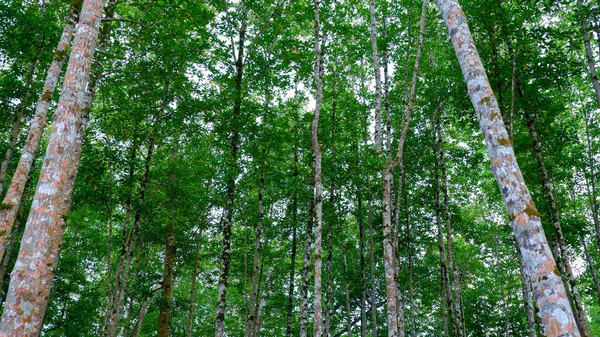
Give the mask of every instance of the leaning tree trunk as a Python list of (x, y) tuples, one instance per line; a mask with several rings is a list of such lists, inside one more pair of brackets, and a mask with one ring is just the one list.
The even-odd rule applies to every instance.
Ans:
[(545, 197), (549, 205), (552, 221), (557, 237), (557, 243), (559, 250), (560, 258), (557, 260), (562, 261), (563, 269), (560, 263), (558, 265), (561, 272), (566, 274), (568, 279), (568, 283), (572, 296), (573, 301), (575, 305), (575, 312), (580, 331), (583, 337), (590, 337), (590, 334), (586, 319), (583, 305), (572, 268), (569, 255), (568, 255), (564, 236), (560, 222), (558, 208), (553, 193), (552, 187), (548, 178), (548, 174), (545, 165), (540, 143), (535, 125), (538, 117), (537, 114), (532, 115), (526, 111), (525, 113), (527, 120), (528, 127), (534, 150), (535, 157), (539, 167), (542, 185)]
[(134, 326), (130, 335), (128, 336), (132, 337), (136, 337), (139, 336), (139, 331), (140, 333), (141, 326), (146, 316), (150, 306), (152, 303), (156, 295), (156, 291), (153, 291), (151, 296), (150, 297), (142, 306), (138, 314), (136, 322)]
[(5, 253), (8, 238), (14, 225), (16, 216), (23, 197), (24, 190), (33, 167), (33, 164), (39, 149), (41, 139), (46, 123), (46, 118), (52, 98), (62, 67), (67, 56), (67, 52), (71, 41), (74, 29), (78, 16), (77, 7), (75, 4), (71, 4), (64, 28), (53, 58), (49, 68), (42, 92), (36, 106), (36, 110), (31, 125), (27, 139), (23, 148), (21, 157), (3, 201), (3, 206), (0, 210), (0, 250), (0, 261)]
[(91, 70), (92, 59), (97, 42), (103, 4), (101, 0), (85, 0), (72, 50), (62, 91), (55, 117), (46, 155), (40, 176), (16, 265), (13, 271), (0, 328), (0, 336), (38, 336), (41, 330), (53, 275), (57, 265), (59, 248), (62, 242), (64, 231), (61, 210), (62, 195), (65, 186), (70, 178), (71, 169), (76, 163), (69, 162), (72, 158), (69, 154), (73, 152), (78, 144), (76, 140), (82, 113), (80, 109)]
[(457, 0), (436, 0), (448, 29), (468, 90), (469, 96), (476, 111), (488, 150), (491, 162), (491, 170), (498, 184), (508, 211), (511, 224), (523, 258), (526, 272), (533, 282), (534, 295), (547, 337), (580, 337), (573, 312), (570, 307), (565, 287), (559, 275), (555, 274), (556, 264), (542, 228), (540, 214), (535, 207), (516, 161), (512, 144), (503, 123), (497, 101), (494, 96), (468, 27), (466, 18)]

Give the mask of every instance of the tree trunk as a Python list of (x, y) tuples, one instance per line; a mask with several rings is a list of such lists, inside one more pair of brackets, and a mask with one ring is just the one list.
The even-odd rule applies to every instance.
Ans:
[[(504, 332), (504, 337), (508, 337), (510, 332), (510, 323), (509, 316), (508, 303), (504, 285), (503, 282), (499, 284), (500, 289), (500, 293), (502, 301), (502, 308), (504, 316), (505, 323)], [(500, 256), (498, 247), (500, 246), (500, 242), (498, 236), (494, 234), (495, 248), (494, 246), (495, 260), (495, 267), (497, 275), (503, 275), (504, 271), (502, 270), (500, 265), (501, 261), (500, 260)]]
[(492, 165), (491, 170), (497, 181), (507, 208), (512, 227), (522, 255), (527, 275), (532, 279), (535, 299), (547, 337), (579, 337), (574, 316), (569, 304), (565, 288), (560, 276), (555, 273), (556, 265), (541, 225), (540, 214), (535, 207), (516, 161), (511, 142), (503, 123), (497, 102), (494, 96), (468, 27), (466, 17), (456, 0), (436, 0), (446, 25), (468, 88), (468, 93), (475, 108), (486, 143)]
[(350, 300), (349, 285), (350, 281), (348, 275), (348, 264), (345, 247), (343, 251), (344, 273), (344, 286), (346, 305), (346, 313), (347, 333), (347, 337), (352, 337), (352, 324), (351, 315)]
[(591, 134), (590, 136), (589, 126), (593, 124), (593, 120), (594, 112), (591, 112), (589, 116), (585, 121), (585, 127), (587, 151), (588, 163), (590, 173), (588, 179), (588, 175), (584, 174), (586, 184), (586, 188), (588, 193), (588, 200), (592, 214), (593, 221), (595, 230), (596, 244), (597, 247), (600, 251), (600, 222), (598, 212), (598, 205), (596, 200), (596, 196), (595, 163), (594, 155), (592, 151)]
[(441, 296), (440, 303), (440, 307), (444, 332), (444, 337), (450, 337), (449, 330), (446, 304), (452, 313), (452, 298), (450, 288), (448, 282), (448, 274), (443, 230), (441, 216), (441, 203), (440, 198), (441, 190), (439, 166), (439, 152), (442, 140), (441, 133), (441, 123), (440, 108), (438, 104), (435, 120), (436, 120), (436, 135), (434, 145), (434, 152), (436, 157), (434, 170), (435, 174), (434, 186), (435, 190), (435, 201), (436, 213), (435, 217), (437, 230), (438, 250), (440, 257), (441, 291), (440, 292)]
[(600, 106), (600, 82), (597, 76), (596, 66), (592, 49), (589, 36), (589, 32), (587, 23), (587, 19), (583, 12), (584, 9), (583, 0), (578, 0), (577, 2), (579, 7), (580, 21), (584, 43), (586, 55), (588, 66), (588, 70), (598, 105)]
[(520, 270), (521, 280), (524, 306), (526, 314), (527, 321), (527, 325), (528, 337), (537, 337), (535, 324), (535, 320), (532, 302), (531, 293), (531, 282), (525, 273), (523, 259), (519, 252), (519, 248), (515, 240), (515, 244)]
[(559, 250), (560, 260), (564, 266), (562, 269), (560, 263), (558, 264), (559, 270), (567, 275), (569, 286), (566, 290), (570, 289), (575, 306), (574, 311), (580, 330), (582, 337), (591, 337), (585, 316), (584, 308), (571, 265), (570, 258), (567, 252), (565, 240), (560, 222), (558, 208), (553, 193), (552, 186), (549, 180), (537, 132), (535, 126), (538, 117), (536, 113), (532, 116), (526, 109), (525, 113), (527, 120), (528, 127), (533, 146), (535, 156), (541, 175), (541, 181), (545, 197), (549, 205), (550, 214), (557, 237), (557, 242)]
[(358, 205), (357, 218), (359, 233), (359, 251), (360, 257), (359, 257), (361, 280), (361, 300), (360, 304), (361, 330), (361, 337), (366, 337), (367, 333), (367, 322), (366, 305), (367, 299), (366, 274), (365, 251), (365, 240), (363, 214), (363, 206), (361, 188), (357, 186), (357, 201)]
[(311, 241), (314, 218), (314, 198), (311, 197), (309, 201), (307, 226), (303, 261), (301, 292), (301, 300), (299, 312), (300, 312), (300, 337), (308, 337), (308, 294), (309, 272), (311, 259), (312, 239)]
[(61, 210), (62, 195), (65, 186), (70, 178), (71, 169), (76, 163), (69, 162), (72, 158), (68, 155), (79, 145), (76, 140), (81, 116), (81, 97), (85, 96), (85, 89), (89, 78), (93, 54), (96, 46), (103, 4), (98, 0), (85, 0), (70, 58), (61, 95), (55, 117), (46, 155), (40, 176), (16, 265), (13, 271), (0, 328), (0, 336), (38, 336), (42, 328), (44, 315), (54, 271), (58, 261), (58, 253), (64, 232)]
[(196, 243), (194, 259), (194, 267), (192, 277), (192, 282), (190, 290), (190, 304), (188, 312), (188, 317), (186, 331), (186, 337), (192, 337), (193, 331), (194, 314), (195, 306), (195, 299), (196, 289), (198, 270), (199, 259), (200, 245), (202, 237), (202, 232), (200, 232), (196, 240)]
[[(372, 212), (371, 201), (369, 201), (368, 210), (369, 240), (369, 249), (370, 271), (371, 295), (370, 301), (371, 303), (371, 316), (372, 332), (372, 336), (378, 336), (377, 315), (377, 285), (375, 271), (375, 264), (374, 253), (375, 249), (374, 242), (374, 234)], [(370, 178), (366, 180), (370, 183)]]
[[(292, 202), (292, 239), (291, 256), (290, 271), (288, 293), (288, 306), (287, 310), (286, 333), (286, 337), (292, 337), (292, 331), (294, 299), (294, 282), (297, 247), (297, 220), (298, 210), (297, 205), (298, 199), (298, 195), (297, 191), (294, 191)], [(294, 153), (294, 168), (293, 181), (296, 182), (298, 178), (298, 156), (297, 149)]]
[(238, 52), (235, 64), (236, 73), (235, 82), (233, 114), (230, 127), (231, 141), (230, 146), (231, 154), (228, 164), (228, 170), (226, 180), (226, 195), (222, 221), (223, 243), (223, 247), (221, 257), (221, 270), (217, 288), (218, 290), (216, 309), (215, 330), (215, 337), (222, 337), (226, 336), (224, 327), (226, 303), (226, 297), (231, 256), (231, 244), (232, 226), (236, 186), (236, 180), (238, 169), (239, 131), (239, 119), (241, 114), (242, 94), (242, 85), (244, 65), (244, 49), (246, 29), (247, 9), (243, 8), (241, 22), (241, 26), (239, 31)]
[(267, 302), (266, 295), (270, 291), (271, 281), (273, 270), (272, 265), (269, 269), (266, 279), (264, 283), (265, 284), (265, 288), (260, 297), (260, 302), (256, 310), (256, 323), (254, 326), (254, 336), (259, 337), (260, 333), (260, 329), (262, 322), (261, 317)]
[(315, 220), (314, 237), (315, 235), (314, 254), (314, 327), (314, 337), (322, 337), (323, 333), (322, 284), (322, 215), (323, 211), (322, 206), (322, 189), (323, 189), (321, 164), (322, 160), (322, 152), (318, 134), (323, 92), (322, 84), (323, 52), (321, 48), (321, 25), (319, 15), (319, 8), (320, 0), (314, 0), (315, 29), (314, 38), (314, 51), (315, 55), (314, 70), (314, 77), (316, 84), (316, 96), (315, 111), (312, 123), (311, 132), (311, 140), (313, 152), (314, 186)]
[[(406, 235), (407, 243), (408, 265), (408, 278), (409, 276), (408, 285), (410, 308), (409, 325), (410, 323), (410, 337), (416, 337), (415, 309), (414, 293), (413, 284), (413, 258), (412, 245), (411, 228), (409, 216), (408, 207), (406, 207)], [(408, 206), (408, 195), (405, 199), (405, 205)]]
[(130, 335), (128, 336), (132, 337), (136, 337), (138, 336), (144, 319), (147, 314), (148, 310), (154, 299), (156, 295), (156, 291), (153, 291), (151, 296), (142, 306), (138, 314), (136, 322), (134, 326)]
[[(248, 314), (246, 320), (246, 324), (245, 337), (253, 337), (253, 334), (256, 329), (255, 326), (257, 323), (257, 312), (259, 305), (259, 265), (261, 253), (262, 239), (263, 213), (263, 204), (264, 182), (265, 181), (264, 174), (264, 169), (261, 169), (258, 196), (258, 220), (256, 226), (254, 252), (253, 269), (251, 285), (252, 289), (251, 289)], [(263, 151), (263, 157), (265, 152)]]
[[(67, 53), (72, 37), (74, 29), (78, 16), (76, 5), (72, 4), (69, 10), (66, 23), (49, 68), (42, 92), (36, 106), (36, 110), (31, 125), (19, 162), (12, 179), (11, 183), (3, 200), (3, 206), (0, 210), (0, 250), (0, 260), (3, 257), (8, 239), (15, 221), (16, 214), (18, 213), (19, 206), (22, 202), (23, 194), (35, 160), (46, 123), (46, 118), (52, 98), (63, 64), (67, 57)], [(2, 188), (0, 188), (0, 195), (2, 195)]]

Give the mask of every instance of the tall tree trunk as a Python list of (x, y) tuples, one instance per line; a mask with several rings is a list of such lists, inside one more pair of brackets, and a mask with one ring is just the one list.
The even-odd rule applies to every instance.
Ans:
[[(377, 285), (375, 271), (375, 266), (374, 251), (375, 253), (374, 238), (373, 220), (371, 202), (370, 200), (367, 208), (368, 214), (369, 236), (369, 252), (370, 272), (371, 294), (370, 298), (371, 306), (371, 326), (373, 336), (378, 336), (377, 315)], [(370, 178), (366, 180), (370, 183)]]
[(359, 257), (361, 280), (361, 300), (360, 304), (361, 332), (361, 337), (366, 337), (367, 333), (367, 315), (366, 311), (367, 293), (367, 288), (365, 254), (365, 242), (364, 223), (363, 206), (361, 188), (357, 186), (356, 192), (357, 194), (357, 204), (358, 202), (357, 218), (359, 234), (359, 251), (360, 257)]
[(321, 48), (321, 25), (319, 15), (319, 10), (320, 0), (314, 0), (315, 29), (314, 34), (314, 51), (315, 55), (314, 68), (314, 77), (316, 84), (316, 97), (315, 110), (312, 123), (311, 132), (311, 140), (313, 152), (314, 186), (315, 220), (314, 237), (315, 235), (314, 253), (314, 337), (322, 337), (324, 328), (323, 323), (322, 294), (322, 217), (323, 210), (322, 203), (322, 191), (323, 187), (322, 178), (322, 151), (318, 135), (323, 92), (322, 84), (323, 52)]
[[(163, 276), (161, 284), (161, 291), (162, 289), (157, 334), (158, 337), (167, 337), (170, 335), (169, 326), (169, 321), (171, 310), (171, 306), (173, 287), (173, 271), (176, 254), (175, 235), (175, 223), (177, 216), (175, 206), (175, 200), (171, 198), (170, 203), (171, 203), (169, 213), (170, 213), (166, 229), (165, 252), (163, 271)], [(178, 153), (177, 144), (171, 156), (171, 163), (176, 164)], [(169, 181), (170, 179), (171, 186), (175, 186), (176, 182), (176, 175), (172, 172)], [(176, 140), (179, 141), (179, 137), (175, 137)]]
[(592, 49), (589, 36), (589, 30), (586, 17), (584, 13), (584, 9), (583, 0), (578, 0), (577, 3), (578, 3), (581, 27), (588, 66), (588, 72), (590, 76), (592, 84), (595, 94), (597, 102), (600, 108), (600, 82), (597, 76), (596, 66)]
[(230, 146), (231, 154), (227, 164), (226, 190), (225, 203), (222, 220), (223, 246), (221, 257), (221, 270), (217, 289), (218, 289), (216, 309), (215, 330), (215, 337), (225, 337), (225, 319), (226, 297), (231, 256), (231, 244), (232, 226), (236, 186), (236, 181), (238, 169), (239, 131), (239, 119), (241, 114), (242, 94), (242, 87), (244, 64), (244, 51), (247, 17), (248, 11), (242, 3), (243, 11), (239, 33), (238, 52), (235, 64), (236, 73), (235, 80), (233, 114), (230, 126), (231, 141)]
[[(258, 218), (256, 223), (253, 268), (250, 297), (248, 306), (249, 306), (248, 314), (246, 320), (246, 324), (245, 337), (252, 337), (255, 330), (255, 326), (257, 323), (257, 312), (259, 305), (260, 298), (259, 297), (259, 267), (261, 253), (262, 239), (263, 213), (263, 198), (265, 177), (264, 176), (264, 168), (261, 168), (258, 196)], [(265, 153), (263, 149), (263, 157)]]
[[(299, 312), (300, 314), (300, 337), (308, 337), (308, 295), (309, 273), (311, 259), (312, 241), (312, 235), (314, 219), (314, 198), (311, 197), (309, 201), (307, 225), (304, 251), (302, 275), (302, 281), (300, 290), (301, 294), (301, 300)], [(314, 182), (310, 185), (314, 186)]]
[(256, 323), (254, 326), (254, 332), (252, 336), (259, 337), (260, 333), (260, 329), (262, 322), (261, 317), (267, 302), (267, 298), (266, 297), (269, 291), (270, 291), (272, 274), (273, 272), (273, 267), (271, 266), (268, 271), (267, 276), (264, 283), (266, 288), (261, 293), (260, 297), (260, 301), (257, 307), (256, 312)]
[(462, 297), (458, 269), (455, 263), (452, 245), (453, 243), (453, 239), (451, 229), (451, 218), (449, 210), (449, 199), (448, 182), (445, 163), (445, 155), (443, 145), (443, 135), (441, 127), (438, 129), (439, 133), (439, 161), (441, 177), (441, 188), (443, 195), (443, 209), (446, 229), (447, 259), (447, 269), (449, 274), (448, 279), (449, 284), (452, 289), (449, 295), (454, 295), (451, 302), (455, 305), (454, 306), (451, 317), (453, 321), (452, 325), (455, 330), (454, 335), (458, 337), (462, 337), (466, 336), (462, 311)]
[(477, 113), (492, 164), (491, 169), (500, 188), (523, 259), (527, 275), (532, 279), (535, 299), (547, 337), (580, 337), (573, 313), (570, 307), (564, 285), (559, 275), (555, 274), (556, 265), (541, 225), (540, 214), (535, 207), (516, 161), (512, 144), (503, 123), (497, 102), (494, 96), (468, 27), (466, 18), (459, 4), (454, 0), (436, 0), (448, 29), (468, 90), (468, 94)]
[(200, 232), (196, 240), (194, 259), (194, 267), (192, 277), (192, 282), (190, 290), (190, 305), (188, 311), (188, 317), (186, 331), (186, 337), (192, 337), (193, 332), (193, 328), (195, 305), (195, 298), (197, 282), (198, 271), (199, 259), (200, 246), (202, 237), (202, 232)]
[(595, 230), (596, 242), (596, 246), (600, 251), (600, 222), (598, 212), (598, 207), (596, 195), (596, 184), (595, 161), (592, 149), (592, 144), (589, 126), (593, 124), (593, 118), (594, 114), (592, 111), (585, 121), (585, 127), (587, 151), (588, 165), (590, 171), (588, 179), (588, 174), (584, 174), (590, 207)]
[[(36, 106), (36, 110), (31, 125), (19, 162), (12, 179), (11, 183), (3, 200), (3, 206), (0, 210), (0, 250), (0, 260), (4, 254), (8, 237), (11, 233), (20, 204), (22, 203), (23, 193), (32, 169), (40, 144), (41, 139), (46, 123), (46, 118), (52, 98), (63, 64), (67, 57), (67, 53), (78, 17), (78, 8), (74, 3), (71, 4), (64, 28), (49, 68), (42, 92)], [(0, 187), (0, 195), (2, 195), (2, 190)]]
[[(288, 293), (288, 306), (287, 310), (286, 333), (286, 337), (292, 337), (292, 331), (294, 299), (294, 283), (295, 271), (297, 248), (297, 222), (298, 210), (297, 206), (298, 200), (298, 194), (296, 190), (294, 192), (292, 202), (292, 241), (291, 254), (290, 271)], [(294, 169), (293, 180), (296, 184), (299, 175), (298, 170), (298, 156), (297, 149), (295, 149), (294, 156)]]
[(557, 237), (557, 242), (559, 250), (560, 260), (564, 266), (564, 269), (559, 262), (558, 266), (562, 273), (566, 273), (568, 280), (569, 286), (572, 296), (575, 306), (576, 319), (578, 323), (582, 337), (590, 337), (589, 328), (586, 321), (584, 309), (571, 265), (570, 258), (567, 252), (565, 240), (560, 222), (558, 208), (553, 193), (552, 186), (548, 178), (548, 174), (545, 165), (541, 147), (535, 125), (538, 118), (537, 114), (532, 114), (526, 111), (527, 122), (530, 135), (533, 145), (534, 152), (541, 176), (541, 181), (545, 197), (549, 205), (550, 214)]
[(525, 273), (523, 259), (519, 252), (519, 248), (515, 240), (517, 256), (519, 263), (521, 279), (523, 297), (524, 307), (526, 313), (528, 337), (537, 337), (535, 324), (535, 320), (533, 307), (531, 295), (531, 282)]
[(438, 250), (440, 257), (441, 291), (440, 307), (444, 332), (444, 337), (450, 337), (448, 322), (447, 309), (446, 305), (448, 305), (448, 309), (453, 312), (451, 291), (448, 282), (448, 274), (444, 238), (441, 215), (441, 203), (440, 199), (441, 189), (439, 163), (439, 152), (442, 140), (441, 133), (441, 125), (440, 106), (438, 105), (436, 109), (437, 110), (435, 118), (436, 130), (436, 135), (434, 145), (434, 151), (436, 158), (434, 161), (435, 165), (435, 179), (434, 183), (435, 193), (435, 201), (436, 213), (435, 217), (437, 230)]
[(72, 159), (68, 154), (78, 145), (76, 141), (81, 114), (81, 97), (85, 95), (85, 89), (89, 78), (93, 54), (96, 46), (103, 4), (100, 0), (85, 0), (70, 58), (61, 95), (55, 117), (46, 155), (40, 176), (16, 265), (13, 271), (0, 328), (0, 336), (38, 336), (41, 330), (54, 271), (57, 265), (59, 248), (62, 242), (64, 231), (63, 222), (59, 219), (64, 214), (58, 214), (61, 210), (62, 195), (65, 185), (71, 177), (71, 168), (76, 164), (68, 162)]

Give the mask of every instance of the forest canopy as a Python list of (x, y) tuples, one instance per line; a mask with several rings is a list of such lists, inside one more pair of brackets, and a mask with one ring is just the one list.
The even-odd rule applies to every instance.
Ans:
[(0, 4), (0, 336), (186, 336), (414, 337), (521, 336), (600, 336), (600, 211), (597, 185), (600, 157), (600, 82), (596, 73), (600, 54), (600, 4), (594, 1), (438, 0), (231, 0), (11, 0)]

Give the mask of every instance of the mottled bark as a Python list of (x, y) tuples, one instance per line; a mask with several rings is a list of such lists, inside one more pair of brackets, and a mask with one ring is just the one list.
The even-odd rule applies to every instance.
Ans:
[(566, 244), (560, 221), (558, 207), (553, 192), (553, 188), (549, 180), (542, 152), (541, 146), (535, 126), (538, 117), (536, 113), (533, 115), (527, 111), (525, 111), (529, 131), (533, 146), (535, 156), (541, 176), (541, 181), (545, 197), (548, 204), (552, 221), (556, 234), (560, 257), (558, 260), (563, 261), (557, 265), (562, 274), (566, 274), (568, 281), (568, 286), (567, 290), (570, 290), (575, 307), (574, 310), (578, 324), (580, 328), (580, 332), (583, 337), (591, 337), (586, 319), (583, 305), (572, 268), (570, 258), (567, 253)]
[(227, 163), (226, 191), (224, 208), (221, 227), (223, 235), (223, 245), (222, 249), (220, 274), (217, 289), (216, 317), (215, 322), (215, 337), (225, 337), (225, 319), (226, 297), (231, 256), (231, 244), (232, 226), (236, 186), (236, 179), (238, 170), (239, 130), (239, 119), (241, 114), (242, 96), (242, 86), (244, 66), (244, 50), (246, 30), (247, 10), (242, 4), (242, 13), (241, 24), (239, 32), (238, 51), (235, 63), (236, 75), (235, 73), (234, 95), (233, 114), (230, 124), (230, 132), (231, 140), (230, 147), (231, 153)]
[[(298, 196), (297, 192), (295, 189), (292, 200), (292, 219), (291, 223), (292, 229), (292, 239), (290, 270), (288, 292), (288, 302), (286, 326), (286, 337), (292, 337), (292, 331), (294, 300), (294, 283), (297, 248), (297, 236)], [(294, 155), (294, 168), (293, 181), (296, 182), (299, 174), (298, 169), (298, 154), (296, 149)]]
[[(19, 207), (22, 201), (24, 191), (40, 146), (41, 139), (46, 123), (46, 118), (55, 88), (63, 65), (67, 57), (67, 54), (74, 30), (75, 24), (78, 17), (77, 6), (72, 4), (69, 11), (63, 31), (49, 68), (42, 92), (36, 105), (36, 109), (24, 147), (18, 164), (13, 176), (11, 183), (3, 200), (3, 206), (0, 212), (0, 260), (5, 252), (8, 237), (12, 230)], [(0, 195), (2, 195), (1, 188), (0, 189)]]
[(308, 295), (309, 273), (311, 259), (312, 243), (312, 233), (314, 221), (314, 198), (310, 198), (308, 210), (307, 214), (308, 214), (304, 252), (303, 260), (302, 279), (300, 290), (301, 300), (299, 312), (300, 316), (300, 337), (308, 337)]
[(323, 323), (322, 294), (322, 216), (323, 212), (322, 199), (322, 192), (323, 188), (322, 177), (322, 151), (318, 136), (320, 117), (323, 95), (322, 79), (323, 57), (323, 51), (321, 48), (321, 26), (319, 14), (319, 10), (320, 0), (314, 0), (315, 29), (314, 30), (314, 49), (315, 57), (313, 74), (316, 84), (316, 97), (315, 110), (311, 127), (311, 141), (313, 153), (314, 187), (315, 218), (314, 235), (314, 326), (313, 324), (314, 337), (322, 337), (324, 328)]
[(516, 161), (511, 142), (503, 123), (497, 102), (494, 96), (468, 27), (466, 17), (456, 0), (436, 0), (448, 29), (468, 90), (469, 96), (476, 111), (488, 150), (491, 162), (491, 170), (497, 181), (509, 214), (510, 221), (522, 255), (527, 275), (531, 278), (537, 307), (547, 337), (571, 337), (580, 336), (573, 313), (570, 307), (564, 285), (559, 275), (555, 271), (556, 265), (541, 225), (540, 214), (535, 207)]
[(81, 120), (81, 107), (84, 103), (86, 86), (89, 79), (93, 55), (97, 41), (103, 3), (98, 0), (85, 0), (77, 30), (57, 110), (55, 114), (52, 131), (29, 217), (26, 226), (18, 258), (12, 274), (0, 328), (0, 336), (38, 336), (42, 327), (43, 320), (53, 276), (58, 260), (58, 255), (64, 232), (61, 210), (61, 204), (65, 185), (71, 177), (72, 166), (70, 154), (77, 145), (76, 140)]
[(532, 302), (531, 285), (531, 281), (525, 273), (523, 259), (519, 252), (519, 248), (515, 240), (515, 245), (518, 259), (519, 263), (523, 297), (523, 302), (527, 320), (527, 325), (528, 337), (537, 337), (535, 324), (535, 320), (533, 306)]

